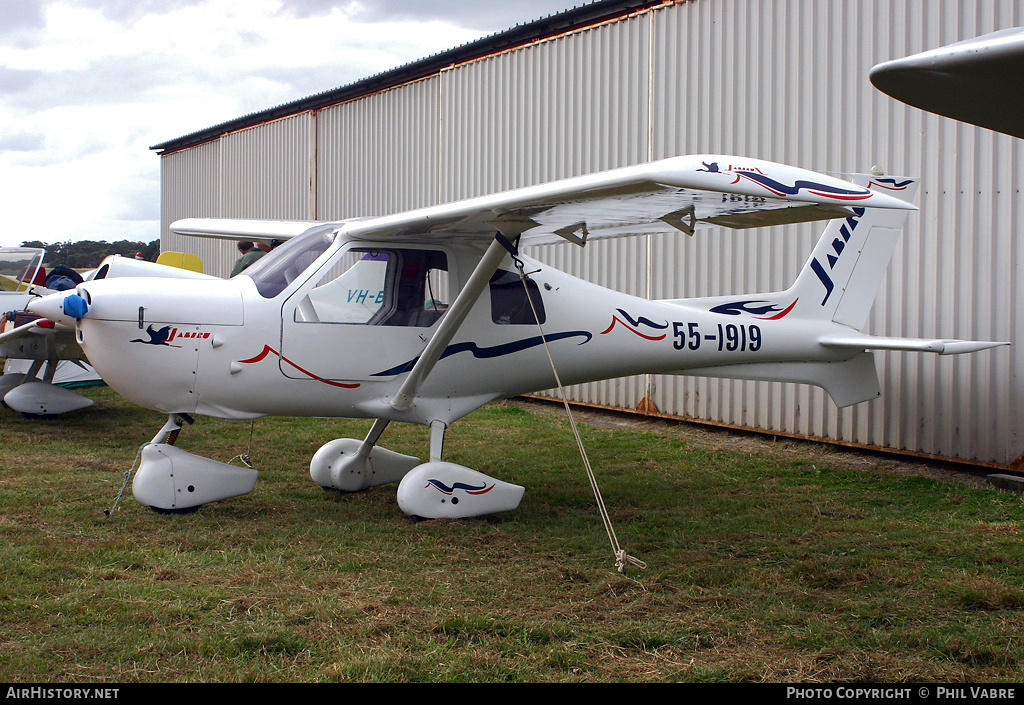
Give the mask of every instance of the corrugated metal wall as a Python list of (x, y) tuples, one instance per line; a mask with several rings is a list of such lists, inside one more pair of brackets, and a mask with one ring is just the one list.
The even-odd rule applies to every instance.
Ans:
[[(1021, 23), (1020, 2), (894, 1), (800, 2), (796, 0), (721, 0), (683, 4), (657, 16), (654, 45), (655, 80), (654, 157), (703, 151), (754, 155), (823, 171), (867, 170), (877, 163), (890, 173), (922, 176), (921, 211), (910, 220), (867, 328), (877, 334), (1012, 340), (1015, 334), (1015, 232), (1012, 214), (1024, 206), (1018, 193), (1020, 141), (927, 114), (888, 98), (871, 87), (867, 72), (877, 63)], [(1010, 463), (1024, 448), (1018, 438), (1020, 353), (1005, 348), (980, 355), (950, 358), (896, 353), (882, 355), (883, 398), (840, 411), (819, 389), (803, 386), (677, 378), (656, 379), (654, 400), (660, 410), (731, 424), (961, 458)], [(817, 236), (817, 227), (804, 226), (775, 233), (738, 233), (689, 241), (655, 239), (652, 260), (685, 263), (684, 296), (777, 290), (790, 284)], [(676, 295), (680, 272), (661, 266), (652, 272), (654, 297)]]
[(391, 213), (434, 204), (439, 200), (439, 166), (440, 78), (434, 77), (317, 112), (317, 218), (324, 220)]
[[(1018, 140), (910, 109), (873, 89), (867, 71), (882, 62), (1024, 22), (1024, 0), (690, 0), (443, 70), (433, 77), (327, 109), (261, 125), (163, 158), (164, 223), (193, 214), (332, 219), (385, 213), (679, 154), (720, 152), (769, 159), (827, 172), (867, 170), (877, 163), (889, 173), (922, 176), (921, 211), (911, 217), (867, 326), (875, 334), (1008, 340), (1016, 346), (957, 358), (893, 353), (881, 356), (883, 399), (839, 411), (816, 387), (675, 377), (631, 378), (575, 387), (571, 397), (585, 403), (632, 408), (648, 395), (663, 413), (758, 429), (1006, 465), (1024, 451), (1020, 434), (1024, 315), (1014, 293), (1024, 269), (1017, 245), (1022, 151)], [(661, 298), (769, 291), (788, 287), (807, 257), (819, 229), (811, 225), (764, 231), (712, 231), (693, 238), (633, 238), (591, 244), (584, 251), (570, 245), (545, 246), (536, 253), (551, 265), (629, 293)], [(235, 256), (229, 245), (205, 249), (164, 236), (164, 248), (197, 251), (213, 272), (225, 274)]]
[(188, 251), (199, 256), (207, 272), (226, 277), (237, 254), (233, 244), (217, 240), (194, 238), (184, 238), (169, 232), (168, 225), (177, 219), (202, 215), (219, 217), (222, 213), (221, 202), (222, 177), (220, 166), (221, 141), (216, 141), (185, 150), (165, 155), (161, 159), (161, 214), (162, 224), (161, 251)]
[(257, 129), (244, 130), (228, 135), (221, 140), (220, 169), (223, 177), (221, 187), (221, 214), (226, 217), (308, 219), (314, 217), (313, 194), (313, 168), (315, 164), (314, 122), (312, 113), (304, 113), (268, 123)]

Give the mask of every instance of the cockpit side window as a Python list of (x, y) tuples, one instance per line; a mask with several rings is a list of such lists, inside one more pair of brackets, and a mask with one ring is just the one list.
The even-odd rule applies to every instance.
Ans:
[(346, 252), (333, 264), (296, 308), (294, 316), (296, 322), (307, 323), (363, 324), (392, 326), (431, 327), (447, 309), (448, 283), (447, 261), (443, 252), (433, 250), (354, 248)]
[[(546, 320), (546, 314), (538, 285), (531, 279), (526, 279), (526, 287), (524, 287), (523, 280), (517, 273), (499, 269), (491, 278), (489, 283), (492, 321), (496, 324), (507, 325), (543, 324)], [(536, 308), (536, 318), (533, 312)]]
[(381, 321), (383, 325), (396, 326), (431, 327), (447, 309), (448, 285), (447, 279), (448, 269), (446, 256), (443, 252), (428, 250), (402, 250), (400, 254), (402, 259), (400, 270), (394, 285), (394, 294), (395, 306), (391, 314)]
[(358, 249), (349, 251), (322, 276), (311, 291), (301, 301), (295, 313), (295, 321), (310, 323), (349, 323), (364, 324), (377, 322), (391, 311), (394, 297), (388, 296), (389, 288), (388, 281), (394, 278), (397, 259), (387, 251)]

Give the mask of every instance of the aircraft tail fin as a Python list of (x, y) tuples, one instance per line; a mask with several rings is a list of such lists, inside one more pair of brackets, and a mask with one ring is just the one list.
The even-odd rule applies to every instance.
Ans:
[[(787, 309), (792, 317), (828, 320), (860, 330), (865, 324), (908, 215), (906, 210), (853, 207), (851, 216), (830, 221), (792, 287), (783, 295), (783, 299), (792, 302)], [(851, 177), (850, 181), (875, 190), (885, 190), (907, 201), (916, 193), (918, 182), (915, 178), (883, 177), (864, 174)]]
[[(849, 207), (847, 216), (829, 221), (792, 286), (784, 291), (736, 296), (720, 296), (685, 300), (685, 303), (706, 307), (709, 311), (731, 315), (752, 315), (763, 320), (802, 319), (835, 322), (859, 331), (864, 326), (909, 212), (905, 209)], [(846, 177), (852, 182), (869, 188), (888, 191), (904, 200), (911, 198), (917, 190), (918, 180), (910, 178), (858, 174)]]
[[(716, 297), (686, 300), (687, 304), (728, 315), (753, 317), (759, 320), (802, 320), (838, 324), (847, 328), (824, 327), (817, 341), (823, 349), (846, 350), (851, 357), (837, 360), (818, 360), (720, 365), (705, 368), (680, 370), (677, 374), (763, 381), (807, 383), (824, 388), (840, 407), (869, 400), (881, 394), (872, 350), (893, 350), (931, 352), (945, 355), (968, 353), (1009, 344), (1003, 342), (885, 337), (866, 335), (859, 332), (865, 325), (908, 214), (908, 210), (851, 207), (849, 217), (830, 221), (793, 285), (786, 291), (735, 297)], [(848, 179), (862, 186), (891, 193), (906, 201), (912, 198), (918, 187), (917, 179), (855, 175)]]

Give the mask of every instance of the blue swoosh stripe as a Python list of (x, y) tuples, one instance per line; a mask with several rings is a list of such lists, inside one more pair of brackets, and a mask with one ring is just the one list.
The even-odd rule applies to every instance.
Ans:
[(436, 479), (431, 479), (427, 482), (446, 494), (452, 494), (457, 489), (461, 489), (470, 492), (479, 492), (487, 488), (486, 482), (479, 486), (475, 486), (462, 482), (455, 482), (451, 487)]
[(739, 315), (744, 312), (756, 315), (763, 315), (767, 313), (781, 311), (781, 307), (771, 303), (751, 300), (726, 303), (711, 308), (710, 312), (731, 315)]
[(769, 189), (789, 195), (797, 195), (801, 190), (805, 189), (825, 192), (838, 195), (865, 196), (870, 195), (870, 191), (864, 189), (855, 191), (804, 180), (797, 180), (793, 186), (786, 185), (766, 175), (752, 172), (733, 172), (738, 175), (756, 182)]
[[(480, 348), (475, 342), (464, 342), (448, 346), (439, 359), (444, 359), (452, 355), (469, 351), (478, 359), (486, 359), (498, 357), (514, 353), (543, 344), (544, 340), (540, 335), (496, 346)], [(580, 336), (587, 338), (578, 345), (586, 344), (592, 338), (592, 334), (586, 331), (568, 331), (545, 336), (549, 342)], [(370, 376), (393, 376), (410, 370), (419, 358), (418, 357), (386, 370), (376, 373)]]

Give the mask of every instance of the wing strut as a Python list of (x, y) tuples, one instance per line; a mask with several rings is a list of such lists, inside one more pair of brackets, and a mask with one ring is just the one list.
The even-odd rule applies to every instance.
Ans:
[(397, 411), (407, 411), (411, 406), (414, 399), (426, 378), (448, 345), (496, 271), (507, 253), (505, 237), (499, 235), (492, 240), (485, 253), (466, 283), (440, 322), (437, 330), (431, 338), (400, 389), (389, 405)]

